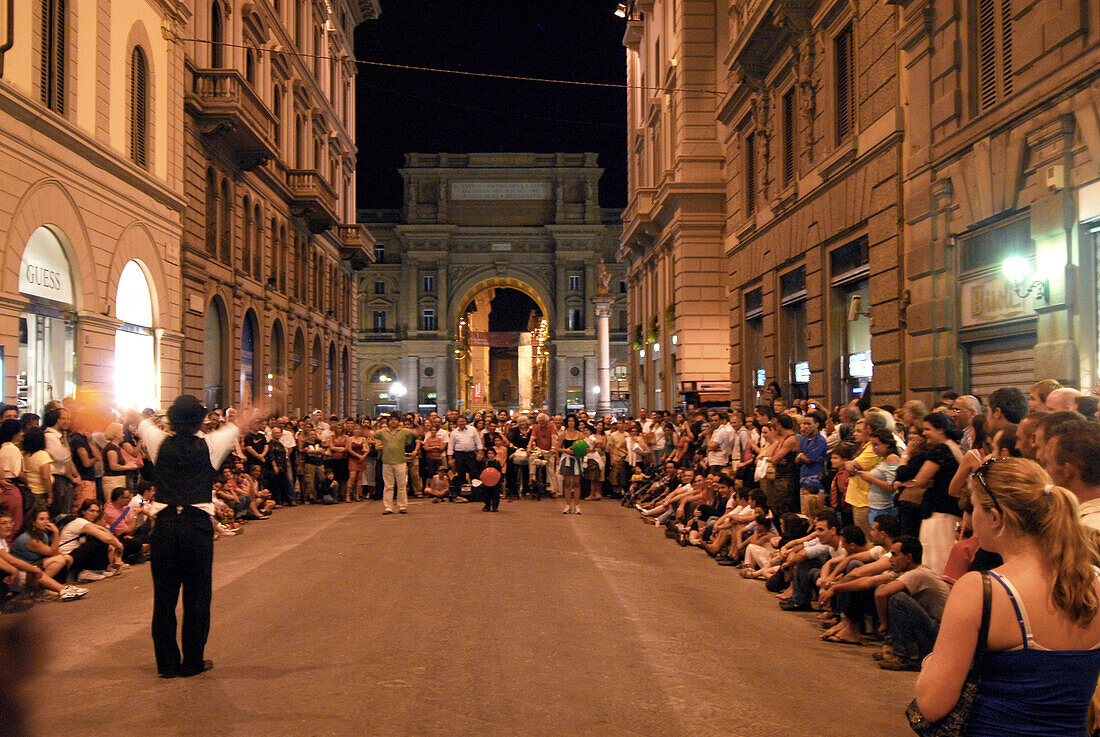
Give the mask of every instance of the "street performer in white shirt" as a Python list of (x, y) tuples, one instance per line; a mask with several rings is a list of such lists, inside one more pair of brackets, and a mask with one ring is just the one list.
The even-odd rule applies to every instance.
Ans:
[[(231, 422), (205, 436), (198, 433), (208, 413), (198, 399), (190, 395), (180, 395), (167, 411), (171, 434), (163, 432), (149, 417), (140, 424), (139, 433), (154, 464), (157, 520), (150, 539), (151, 566), (154, 588), (152, 631), (158, 674), (163, 678), (194, 676), (213, 667), (212, 661), (203, 658), (210, 625), (214, 528), (213, 483), (218, 469), (235, 446), (237, 439), (257, 414), (256, 410), (239, 411)], [(176, 606), (183, 587), (182, 659), (176, 638)]]

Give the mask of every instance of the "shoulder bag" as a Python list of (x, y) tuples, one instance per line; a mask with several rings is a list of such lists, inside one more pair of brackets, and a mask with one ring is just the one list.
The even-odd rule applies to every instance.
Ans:
[(948, 714), (939, 720), (933, 722), (924, 717), (915, 698), (906, 709), (906, 716), (913, 731), (922, 737), (960, 737), (965, 733), (967, 724), (976, 696), (981, 674), (981, 668), (986, 656), (992, 597), (990, 575), (983, 570), (983, 603), (981, 624), (974, 657), (969, 671), (956, 704)]

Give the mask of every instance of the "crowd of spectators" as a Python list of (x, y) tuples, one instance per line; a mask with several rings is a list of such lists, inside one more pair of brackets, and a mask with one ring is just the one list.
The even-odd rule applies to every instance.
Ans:
[(976, 472), (998, 459), (1016, 459), (1073, 496), (1078, 523), (1091, 537), (1100, 536), (1100, 420), (1096, 398), (1052, 381), (1040, 381), (1027, 394), (1015, 388), (999, 388), (984, 399), (946, 391), (932, 407), (915, 400), (900, 406), (874, 406), (869, 392), (845, 406), (829, 408), (810, 400), (787, 401), (771, 392), (747, 413), (742, 409), (700, 411), (688, 418), (642, 415), (636, 423), (643, 438), (652, 438), (654, 427), (667, 426), (671, 443), (636, 474), (623, 497), (641, 516), (682, 546), (701, 548), (720, 565), (737, 568), (742, 578), (762, 580), (785, 612), (810, 612), (821, 627), (820, 639), (840, 645), (872, 645), (873, 659), (885, 670), (918, 670), (933, 648), (952, 586), (970, 571), (988, 570), (1002, 564), (1001, 555), (982, 548), (974, 532), (971, 497)]

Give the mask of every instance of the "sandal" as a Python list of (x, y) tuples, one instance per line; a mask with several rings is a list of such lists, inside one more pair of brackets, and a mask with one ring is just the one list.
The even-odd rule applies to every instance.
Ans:
[(820, 638), (825, 642), (836, 644), (840, 644), (862, 646), (862, 641), (852, 641), (843, 639), (835, 635), (830, 635)]

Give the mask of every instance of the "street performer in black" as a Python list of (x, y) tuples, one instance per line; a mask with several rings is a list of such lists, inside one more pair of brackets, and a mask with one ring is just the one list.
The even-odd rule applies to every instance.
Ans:
[[(235, 446), (236, 440), (255, 415), (255, 411), (238, 412), (232, 422), (204, 436), (197, 434), (208, 413), (196, 397), (184, 394), (178, 397), (167, 411), (170, 434), (163, 431), (149, 418), (140, 423), (139, 432), (153, 462), (157, 515), (150, 542), (151, 566), (154, 588), (152, 631), (158, 674), (163, 678), (194, 676), (212, 668), (213, 662), (203, 658), (210, 625), (214, 528), (213, 483), (218, 469)], [(176, 608), (182, 586), (183, 597), (182, 660), (176, 637)]]

